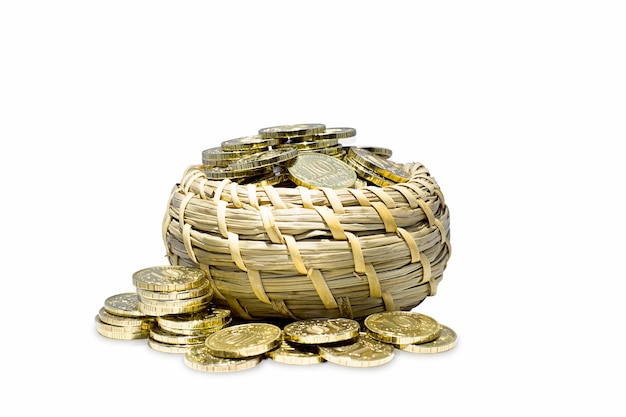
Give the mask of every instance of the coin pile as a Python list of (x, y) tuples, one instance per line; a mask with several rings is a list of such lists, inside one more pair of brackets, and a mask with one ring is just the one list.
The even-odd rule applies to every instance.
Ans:
[[(252, 368), (266, 358), (285, 364), (298, 365), (309, 365), (327, 362), (350, 367), (373, 367), (385, 364), (393, 359), (396, 349), (416, 353), (437, 353), (449, 350), (456, 346), (457, 335), (452, 329), (421, 313), (401, 311), (374, 313), (359, 321), (346, 318), (323, 318), (280, 322), (240, 321), (233, 324), (230, 310), (215, 307), (210, 301), (213, 291), (200, 290), (207, 279), (203, 269), (180, 266), (157, 266), (140, 270), (132, 275), (137, 293), (123, 293), (108, 297), (96, 318), (96, 330), (104, 337), (124, 340), (147, 339), (149, 347), (160, 352), (183, 354), (185, 365), (193, 369), (206, 372), (231, 372)], [(179, 304), (189, 300), (197, 300), (187, 304)]]
[(318, 123), (283, 125), (261, 128), (256, 134), (222, 141), (220, 146), (202, 150), (202, 170), (209, 179), (216, 180), (228, 179), (239, 184), (254, 184), (258, 186), (279, 185), (286, 187), (301, 186), (309, 188), (355, 188), (371, 185), (385, 186), (408, 181), (408, 173), (402, 169), (402, 165), (389, 160), (393, 152), (389, 149), (380, 147), (365, 147), (343, 146), (339, 140), (356, 137), (356, 129), (349, 127), (328, 127)]

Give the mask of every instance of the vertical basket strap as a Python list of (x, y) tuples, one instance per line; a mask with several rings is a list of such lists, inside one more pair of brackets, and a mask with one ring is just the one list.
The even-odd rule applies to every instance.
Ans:
[(254, 320), (254, 316), (253, 318), (244, 307), (239, 303), (237, 299), (233, 298), (226, 298), (227, 304), (228, 302), (229, 307), (235, 314), (236, 315), (244, 319), (249, 320)]
[(228, 232), (228, 245), (230, 254), (233, 261), (237, 266), (237, 267), (243, 271), (249, 271), (245, 264), (241, 255), (239, 241), (239, 237), (236, 233)]
[(385, 232), (396, 232), (397, 228), (395, 220), (393, 216), (385, 204), (381, 202), (372, 202), (371, 204), (377, 212), (383, 223), (385, 228)]
[(194, 180), (205, 175), (200, 171), (191, 171), (182, 179), (181, 184), (181, 188), (185, 194), (186, 193), (189, 192), (190, 187)]
[(192, 228), (190, 224), (185, 224), (183, 229), (182, 236), (183, 242), (186, 249), (193, 263), (197, 264), (199, 262), (198, 261), (195, 255), (191, 241), (191, 230)]
[(436, 188), (434, 191), (434, 194), (438, 197), (441, 202), (441, 204), (442, 208), (446, 207), (445, 201), (443, 193), (440, 188)]
[(429, 296), (433, 296), (436, 295), (437, 291), (437, 282), (433, 277), (429, 282), (430, 287)]
[(238, 189), (238, 185), (235, 181), (230, 184), (230, 194), (233, 205), (237, 208), (242, 208), (243, 206), (239, 198)]
[(297, 245), (296, 241), (294, 237), (290, 235), (283, 235), (283, 238), (291, 257), (293, 263), (297, 271), (302, 274), (307, 274), (308, 271), (304, 263)]
[(329, 309), (338, 308), (338, 305), (323, 276), (319, 270), (310, 268), (307, 275), (310, 279), (317, 293), (325, 307), (325, 308)]
[(295, 187), (299, 190), (301, 199), (302, 201), (302, 206), (305, 208), (314, 209), (314, 204), (313, 204), (309, 189), (305, 187), (301, 186), (299, 186)]
[(391, 186), (389, 186), (399, 192), (406, 200), (409, 205), (409, 208), (414, 209), (418, 207), (418, 204), (417, 199), (413, 193), (412, 193), (405, 187), (399, 186), (402, 184), (395, 184)]
[(365, 188), (377, 196), (381, 202), (382, 202), (389, 208), (396, 208), (396, 203), (382, 188), (369, 186)]
[(352, 194), (356, 199), (360, 205), (366, 207), (371, 205), (370, 201), (369, 200), (365, 195), (363, 192), (358, 189), (347, 188), (346, 190)]
[(280, 244), (284, 243), (284, 239), (274, 220), (272, 213), (270, 208), (266, 206), (260, 206), (259, 210), (264, 228), (269, 238), (272, 243)]
[(217, 200), (217, 206), (216, 217), (218, 229), (220, 233), (223, 237), (228, 239), (229, 235), (227, 228), (226, 218), (226, 214), (227, 202), (223, 200)]
[(248, 184), (247, 186), (248, 196), (249, 202), (251, 206), (258, 210), (259, 208), (259, 203), (255, 185), (253, 184)]
[(268, 304), (272, 304), (264, 289), (259, 270), (255, 269), (248, 269), (248, 278), (252, 289), (257, 298), (262, 302)]
[(324, 193), (330, 204), (334, 212), (340, 214), (345, 214), (345, 210), (339, 198), (334, 190), (330, 188), (326, 187), (321, 187), (322, 192)]
[(417, 263), (420, 259), (420, 251), (418, 246), (415, 240), (408, 231), (402, 228), (398, 227), (396, 231), (399, 236), (404, 240), (408, 247), (410, 252), (411, 258), (411, 263)]
[(190, 200), (194, 197), (194, 193), (189, 193), (185, 194), (183, 199), (180, 204), (179, 209), (179, 225), (181, 233), (183, 232), (185, 221), (185, 213), (186, 207)]
[(418, 203), (422, 209), (426, 216), (429, 223), (429, 226), (433, 226), (437, 227), (439, 231), (441, 236), (441, 240), (442, 244), (447, 244), (447, 235), (443, 224), (434, 214), (430, 207), (422, 200), (418, 200)]
[(434, 194), (435, 189), (434, 184), (430, 181), (422, 177), (416, 177), (411, 180), (415, 183), (416, 183), (420, 184), (427, 188), (431, 194)]
[(213, 198), (215, 202), (217, 202), (221, 201), (221, 196), (224, 189), (231, 181), (228, 179), (223, 179), (216, 188), (214, 192)]
[(422, 266), (422, 278), (418, 284), (420, 284), (431, 281), (432, 279), (432, 271), (430, 262), (428, 258), (425, 254), (421, 253), (420, 254), (420, 262)]
[(388, 292), (386, 292), (382, 294), (382, 298), (385, 308), (386, 311), (396, 311), (396, 309), (394, 301), (392, 295)]
[(369, 287), (370, 291), (370, 297), (377, 298), (382, 296), (381, 286), (375, 269), (372, 264), (367, 263), (365, 267), (365, 273), (368, 280)]
[(365, 266), (365, 262), (364, 257), (360, 243), (358, 239), (354, 234), (349, 232), (344, 232), (347, 238), (350, 245), (353, 257), (354, 263), (354, 269), (356, 273), (365, 273), (366, 271)]
[(339, 240), (346, 240), (347, 238), (341, 224), (337, 218), (332, 210), (325, 206), (316, 206), (315, 209), (323, 219), (329, 228), (332, 234), (334, 239)]
[(205, 187), (207, 182), (208, 181), (206, 177), (202, 177), (204, 178), (200, 178), (198, 185), (198, 189), (200, 198), (205, 199), (207, 198), (205, 191)]
[(272, 205), (276, 208), (279, 209), (286, 209), (287, 207), (285, 203), (283, 202), (275, 188), (271, 186), (264, 186), (263, 188)]

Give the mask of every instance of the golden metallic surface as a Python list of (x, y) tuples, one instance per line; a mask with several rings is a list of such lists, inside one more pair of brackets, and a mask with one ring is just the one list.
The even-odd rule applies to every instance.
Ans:
[(190, 314), (183, 314), (162, 316), (157, 318), (157, 321), (160, 326), (164, 326), (175, 329), (203, 329), (212, 328), (226, 324), (229, 320), (231, 316), (231, 311), (227, 309), (217, 308), (211, 308)]
[(284, 339), (289, 342), (293, 342), (303, 344), (324, 344), (344, 341), (356, 338), (359, 334), (360, 326), (358, 322), (354, 320), (345, 318), (322, 318), (318, 319), (299, 320), (288, 324), (283, 328)]
[(116, 315), (108, 312), (102, 307), (97, 314), (99, 318), (103, 323), (115, 326), (120, 326), (141, 327), (148, 330), (154, 322), (154, 318), (147, 316), (133, 317)]
[(279, 346), (282, 341), (282, 331), (278, 326), (267, 323), (259, 323), (251, 322), (227, 327), (209, 335), (206, 340), (206, 345), (212, 355), (227, 358), (241, 358), (261, 355)]
[(343, 139), (350, 138), (356, 136), (356, 129), (349, 127), (334, 127), (330, 128), (327, 128), (322, 132), (315, 135), (316, 139)]
[(252, 368), (260, 363), (264, 356), (260, 355), (244, 358), (223, 358), (212, 355), (206, 345), (199, 345), (189, 348), (184, 355), (184, 361), (185, 365), (192, 369), (205, 372), (234, 372)]
[(186, 345), (197, 344), (204, 343), (208, 335), (206, 334), (186, 335), (174, 333), (166, 330), (158, 326), (153, 326), (150, 330), (150, 338), (158, 342), (167, 344)]
[[(229, 317), (225, 323), (213, 327), (203, 328), (188, 329), (182, 328), (178, 328), (172, 327), (165, 325), (158, 325), (163, 329), (170, 332), (179, 334), (184, 335), (208, 335), (216, 332), (221, 329), (225, 328), (227, 326), (232, 322), (232, 318)], [(160, 317), (166, 317), (164, 316), (160, 316), (156, 318), (158, 319)]]
[(111, 339), (120, 340), (128, 340), (147, 339), (149, 336), (149, 332), (145, 331), (140, 333), (129, 333), (109, 332), (103, 329), (98, 328), (97, 331), (101, 336)]
[(337, 146), (339, 144), (338, 139), (322, 139), (318, 140), (304, 142), (294, 143), (288, 143), (278, 146), (278, 149), (282, 149), (286, 147), (295, 147), (298, 151), (315, 150), (319, 150)]
[(273, 170), (273, 166), (262, 166), (246, 169), (235, 169), (230, 166), (220, 167), (204, 165), (197, 166), (204, 174), (207, 178), (216, 180), (227, 179), (239, 179), (257, 176), (271, 173)]
[(221, 145), (222, 150), (227, 151), (237, 151), (253, 149), (255, 150), (257, 149), (261, 150), (261, 149), (276, 145), (282, 142), (278, 139), (270, 137), (263, 137), (259, 135), (253, 135), (227, 140), (222, 142)]
[(154, 339), (148, 336), (148, 344), (151, 349), (161, 352), (166, 353), (184, 354), (186, 352), (192, 347), (197, 346), (197, 344), (192, 344), (188, 345), (182, 344), (173, 344), (161, 342)]
[(357, 162), (347, 154), (343, 159), (344, 162), (353, 169), (359, 177), (381, 187), (389, 186), (395, 184), (392, 181), (379, 175), (373, 171), (368, 168)]
[(146, 306), (157, 308), (169, 308), (174, 309), (184, 307), (189, 307), (193, 306), (202, 305), (207, 306), (209, 302), (213, 299), (213, 294), (212, 290), (207, 293), (198, 297), (183, 299), (171, 300), (155, 299), (145, 298), (141, 296), (138, 296), (138, 305), (140, 309)]
[(286, 147), (281, 147), (254, 153), (244, 156), (235, 161), (231, 162), (228, 166), (234, 170), (240, 170), (253, 169), (260, 167), (282, 163), (295, 159), (298, 155), (298, 150), (294, 147), (284, 146)]
[(429, 342), (418, 344), (413, 344), (395, 345), (395, 347), (401, 350), (414, 353), (441, 353), (453, 349), (457, 343), (457, 335), (454, 330), (447, 326), (441, 325), (441, 331), (439, 336), (435, 339)]
[(138, 304), (138, 308), (143, 314), (157, 317), (165, 315), (178, 314), (185, 314), (194, 313), (205, 309), (210, 306), (210, 300), (203, 304), (183, 305), (169, 305), (166, 303), (158, 306), (150, 304), (146, 304), (140, 301)]
[(283, 341), (280, 346), (266, 353), (265, 356), (277, 362), (292, 365), (310, 365), (324, 362), (324, 360), (319, 353), (307, 350), (297, 348), (285, 341)]
[(95, 317), (96, 328), (100, 331), (101, 330), (107, 333), (143, 333), (149, 330), (142, 325), (132, 326), (123, 326), (113, 325), (103, 322), (97, 314)]
[(206, 165), (221, 166), (225, 166), (229, 163), (251, 153), (269, 149), (269, 145), (264, 148), (248, 149), (228, 151), (223, 150), (221, 147), (215, 147), (203, 150), (202, 152), (202, 164)]
[(347, 157), (373, 171), (379, 175), (392, 181), (398, 183), (407, 182), (410, 178), (409, 173), (404, 170), (401, 165), (387, 159), (381, 157), (374, 153), (363, 148), (351, 147), (348, 152)]
[(325, 147), (323, 148), (313, 149), (305, 150), (307, 149), (299, 150), (300, 153), (311, 152), (316, 152), (324, 154), (333, 156), (342, 155), (343, 147), (341, 144), (337, 144), (337, 145)]
[(313, 152), (300, 153), (295, 163), (288, 168), (288, 176), (295, 184), (309, 188), (320, 188), (325, 187), (334, 189), (347, 188), (352, 186), (356, 180), (356, 174), (354, 170), (342, 161), (329, 155)]
[(180, 291), (187, 290), (198, 287), (206, 283), (207, 278), (205, 273), (202, 269), (175, 265), (168, 265), (164, 266), (158, 266), (146, 268), (135, 272), (132, 277), (134, 285), (140, 289), (154, 291)]
[(168, 301), (172, 301), (190, 299), (204, 296), (212, 292), (212, 289), (208, 280), (207, 280), (198, 287), (187, 290), (177, 291), (154, 291), (137, 288), (136, 293), (139, 299), (148, 299)]
[(393, 153), (394, 152), (390, 149), (382, 147), (376, 147), (368, 146), (364, 147), (362, 146), (358, 146), (358, 148), (364, 149), (375, 154), (384, 159), (387, 159), (391, 157)]
[(379, 366), (388, 363), (393, 359), (395, 352), (394, 346), (374, 339), (364, 334), (360, 334), (354, 343), (337, 346), (320, 346), (320, 356), (329, 362), (344, 366), (362, 368)]
[(121, 316), (134, 317), (140, 317), (145, 315), (139, 311), (137, 305), (138, 300), (136, 292), (127, 292), (125, 293), (117, 294), (109, 297), (105, 300), (103, 308), (109, 313)]
[(373, 338), (380, 341), (396, 345), (400, 345), (430, 342), (438, 337), (440, 333), (440, 324), (434, 319), (421, 313), (402, 311), (387, 311), (389, 312), (374, 313), (365, 318), (364, 323), (369, 335)]
[(262, 137), (271, 138), (302, 136), (319, 134), (323, 132), (326, 128), (325, 124), (313, 123), (307, 124), (299, 124), (281, 125), (262, 128), (258, 132)]

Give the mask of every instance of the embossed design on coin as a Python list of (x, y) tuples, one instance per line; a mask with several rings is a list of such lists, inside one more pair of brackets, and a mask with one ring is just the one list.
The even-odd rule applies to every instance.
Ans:
[(327, 361), (344, 366), (355, 367), (370, 367), (379, 366), (387, 363), (393, 359), (395, 350), (394, 346), (389, 344), (378, 341), (364, 334), (360, 334), (354, 343), (345, 345), (328, 347), (329, 346), (320, 346), (320, 355)]
[(409, 344), (430, 342), (438, 337), (440, 333), (440, 325), (435, 319), (420, 313), (401, 311), (388, 311), (390, 312), (375, 313), (370, 315), (364, 320), (364, 324), (368, 331), (368, 334), (373, 338), (380, 341), (393, 344)]
[(110, 313), (125, 316), (138, 317), (145, 315), (139, 311), (137, 305), (138, 301), (137, 294), (132, 292), (117, 294), (109, 297), (105, 300), (103, 309)]
[(441, 325), (441, 331), (439, 336), (435, 339), (429, 342), (418, 344), (413, 344), (395, 345), (398, 349), (414, 353), (441, 353), (453, 349), (457, 343), (457, 336), (454, 330), (447, 326)]
[(338, 342), (352, 339), (358, 337), (360, 327), (358, 322), (354, 320), (345, 318), (322, 318), (314, 319), (302, 320), (290, 323), (285, 326), (283, 330), (285, 340), (292, 342), (306, 344), (321, 344)]
[(133, 283), (137, 288), (154, 291), (180, 291), (195, 288), (205, 283), (206, 275), (202, 269), (182, 266), (170, 265), (172, 266), (157, 266), (143, 269), (138, 271), (133, 274)]
[(246, 358), (225, 358), (214, 356), (206, 345), (193, 346), (184, 353), (184, 361), (185, 365), (195, 370), (206, 372), (231, 372), (249, 369), (259, 364), (263, 357), (259, 355)]
[(210, 335), (206, 340), (206, 345), (209, 349), (210, 353), (215, 356), (227, 358), (241, 358), (259, 355), (263, 354), (279, 346), (282, 340), (282, 331), (278, 326), (266, 323), (246, 323), (224, 328)]
[(356, 174), (352, 168), (342, 161), (329, 155), (313, 152), (308, 153), (300, 153), (294, 164), (288, 168), (288, 173), (290, 178), (295, 184), (310, 188), (319, 188), (326, 187), (334, 189), (347, 188), (352, 186), (356, 180)]

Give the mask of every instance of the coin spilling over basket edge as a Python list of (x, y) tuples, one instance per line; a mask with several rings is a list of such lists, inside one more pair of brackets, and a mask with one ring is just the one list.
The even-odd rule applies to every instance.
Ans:
[(400, 163), (393, 160), (393, 150), (373, 145), (355, 146), (355, 128), (325, 126), (319, 123), (267, 126), (255, 134), (221, 141), (219, 145), (202, 150), (200, 162), (188, 166), (170, 194), (161, 229), (168, 265), (151, 266), (131, 274), (135, 291), (109, 296), (95, 318), (99, 335), (118, 340), (147, 339), (151, 349), (184, 355), (186, 366), (206, 372), (236, 371), (253, 367), (264, 358), (299, 365), (329, 362), (352, 367), (372, 367), (390, 362), (396, 350), (418, 353), (440, 353), (456, 347), (456, 332), (434, 319), (413, 310), (427, 297), (435, 295), (451, 253), (449, 211), (437, 182), (423, 164), (416, 162)]

